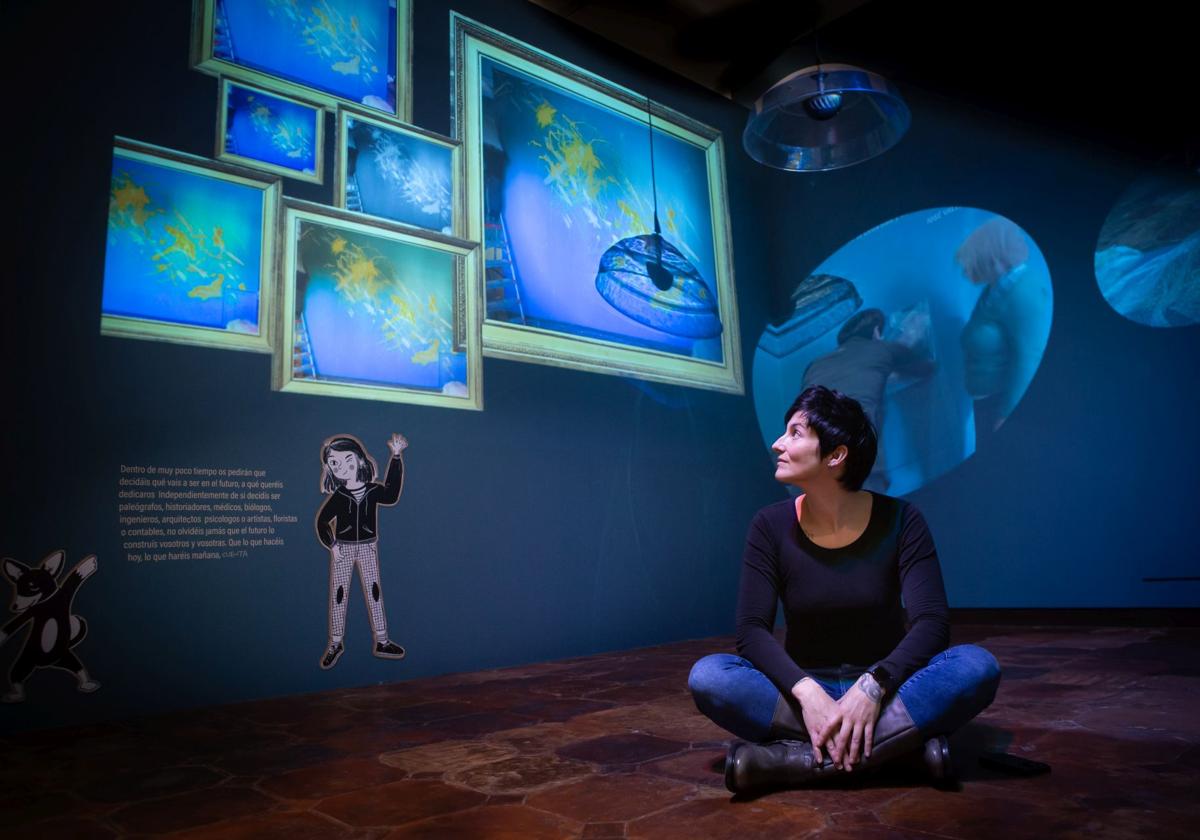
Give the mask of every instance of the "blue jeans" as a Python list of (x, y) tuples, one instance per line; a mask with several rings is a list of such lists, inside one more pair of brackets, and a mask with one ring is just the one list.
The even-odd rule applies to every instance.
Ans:
[[(993, 701), (1000, 678), (1000, 667), (991, 653), (976, 645), (963, 645), (950, 648), (932, 657), (927, 666), (914, 673), (897, 691), (916, 727), (926, 737), (951, 733), (971, 720)], [(781, 691), (746, 659), (730, 654), (714, 654), (702, 658), (693, 666), (689, 679), (689, 687), (699, 710), (724, 729), (745, 740), (762, 742), (771, 739), (771, 722)], [(839, 666), (806, 670), (833, 699), (839, 699), (866, 669), (860, 666)]]

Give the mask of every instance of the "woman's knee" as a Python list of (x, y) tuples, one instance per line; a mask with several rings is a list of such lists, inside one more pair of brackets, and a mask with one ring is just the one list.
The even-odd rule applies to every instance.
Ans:
[(711, 654), (703, 657), (694, 664), (689, 674), (688, 683), (689, 688), (693, 694), (706, 693), (708, 688), (715, 680), (722, 669), (725, 655), (721, 654)]
[(1002, 675), (1000, 665), (994, 656), (984, 648), (977, 645), (968, 644), (955, 647), (955, 657), (959, 662), (959, 667), (963, 668), (967, 680), (972, 688), (975, 695), (981, 698), (986, 698), (988, 705), (994, 697)]
[(728, 672), (738, 658), (728, 654), (712, 654), (702, 658), (693, 665), (688, 680), (688, 686), (696, 702), (703, 708), (725, 693), (725, 689), (729, 682)]

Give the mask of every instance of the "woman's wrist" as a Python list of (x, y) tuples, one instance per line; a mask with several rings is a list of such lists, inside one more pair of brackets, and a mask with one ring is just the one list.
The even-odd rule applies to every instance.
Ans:
[(821, 690), (819, 685), (811, 676), (804, 676), (792, 686), (791, 691), (792, 695), (802, 703), (806, 696), (810, 696), (813, 690)]

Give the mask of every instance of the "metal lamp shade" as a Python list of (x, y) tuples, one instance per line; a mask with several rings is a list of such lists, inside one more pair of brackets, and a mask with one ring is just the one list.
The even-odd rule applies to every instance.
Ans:
[(795, 72), (775, 84), (756, 101), (743, 135), (744, 149), (754, 160), (775, 168), (793, 171), (823, 171), (841, 168), (870, 159), (896, 145), (912, 122), (909, 110), (896, 89), (883, 77), (850, 65), (829, 64), (809, 67)]

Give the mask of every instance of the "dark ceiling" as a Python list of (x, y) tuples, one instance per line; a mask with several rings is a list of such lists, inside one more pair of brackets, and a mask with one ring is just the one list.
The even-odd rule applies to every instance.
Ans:
[(909, 85), (1147, 159), (1195, 167), (1200, 164), (1200, 131), (1196, 131), (1200, 43), (1185, 3), (1145, 0), (1106, 13), (1099, 4), (1045, 0), (1013, 0), (985, 3), (944, 0), (635, 0), (531, 0), (578, 25), (747, 106), (777, 77), (814, 63), (814, 30), (823, 61), (856, 64), (884, 75), (903, 86)]

